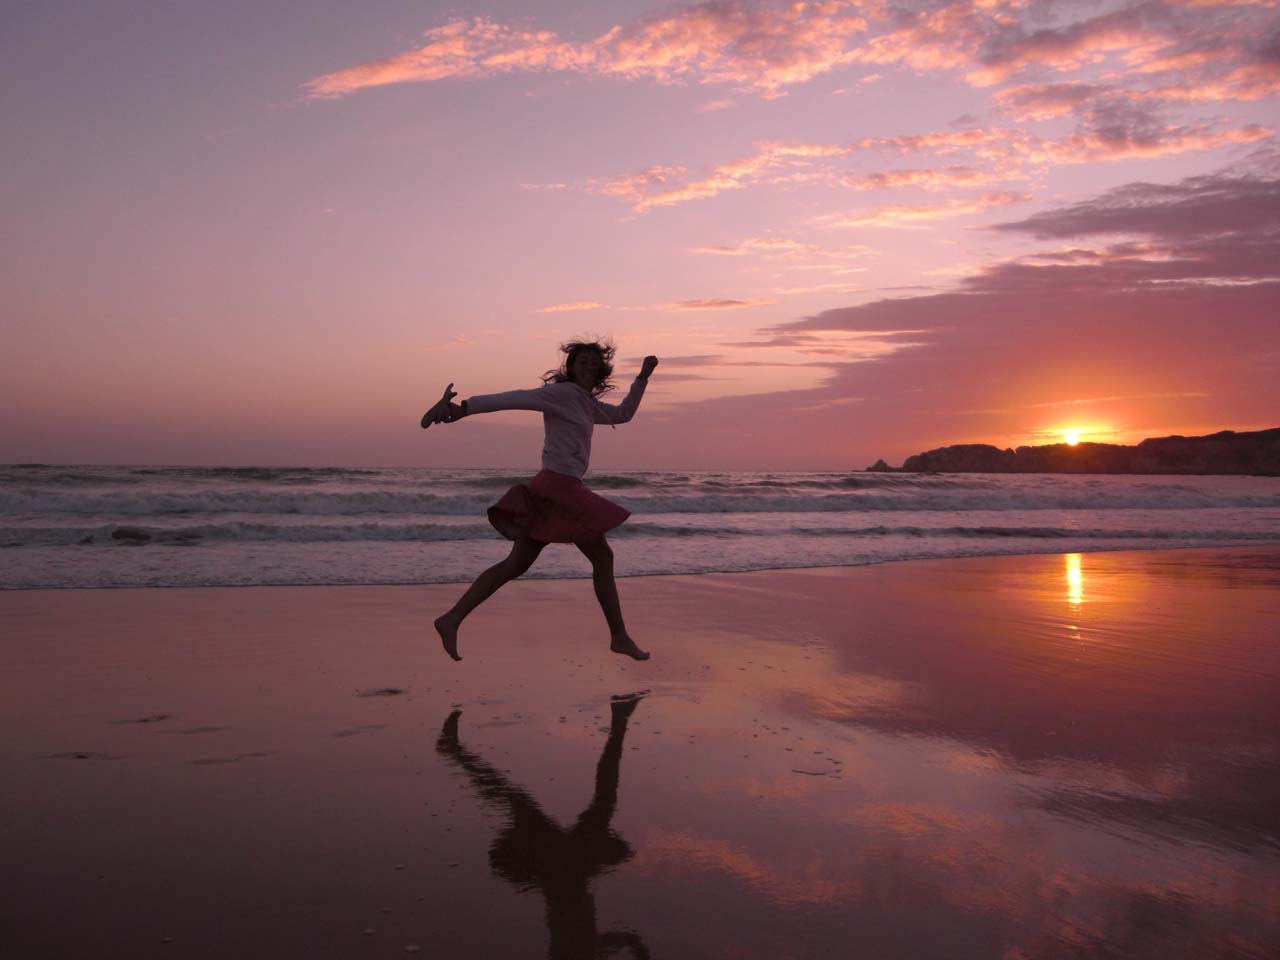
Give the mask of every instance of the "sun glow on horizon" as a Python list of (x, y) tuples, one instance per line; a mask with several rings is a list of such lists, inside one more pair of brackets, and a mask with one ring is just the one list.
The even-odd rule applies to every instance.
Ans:
[(1064, 431), (1064, 440), (1067, 445), (1074, 446), (1080, 442), (1080, 435), (1078, 431)]

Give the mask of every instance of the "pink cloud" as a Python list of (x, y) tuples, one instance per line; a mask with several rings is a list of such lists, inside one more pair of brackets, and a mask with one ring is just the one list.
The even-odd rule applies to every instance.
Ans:
[(954, 165), (943, 168), (921, 168), (884, 171), (867, 174), (847, 174), (841, 178), (841, 184), (858, 191), (892, 189), (902, 187), (920, 187), (926, 190), (934, 191), (957, 185), (970, 186), (990, 181), (994, 177), (971, 166)]
[(709, 299), (693, 299), (673, 302), (665, 305), (664, 309), (685, 310), (720, 310), (737, 309), (771, 304), (775, 301), (759, 299), (742, 299), (713, 298)]
[[(454, 20), (426, 31), (416, 49), (316, 77), (302, 86), (310, 98), (340, 97), (359, 90), (392, 84), (486, 77), (515, 72), (570, 72), (667, 83), (717, 84), (774, 98), (789, 88), (850, 64), (899, 65), (922, 73), (957, 72), (974, 86), (991, 87), (1029, 71), (1072, 72), (1118, 56), (1135, 75), (1190, 70), (1204, 75), (1180, 77), (1170, 88), (1198, 86), (1238, 69), (1250, 68), (1224, 87), (1245, 99), (1271, 95), (1267, 67), (1276, 60), (1264, 38), (1274, 30), (1273, 6), (1264, 3), (1150, 2), (1082, 18), (1070, 5), (956, 0), (913, 9), (891, 2), (861, 4), (846, 0), (807, 2), (710, 0), (641, 18), (584, 41), (565, 40), (553, 31), (503, 25), (483, 17)], [(710, 101), (703, 109), (721, 109), (729, 100)], [(866, 85), (882, 76), (873, 73), (855, 82)]]
[(549, 313), (568, 312), (599, 309), (609, 309), (608, 306), (602, 303), (591, 301), (583, 301), (581, 302), (571, 302), (551, 305), (537, 309), (533, 312), (540, 313)]
[(668, 16), (646, 18), (624, 28), (618, 26), (592, 43), (602, 51), (601, 71), (629, 78), (646, 77), (666, 81), (691, 74), (701, 82), (725, 83), (775, 96), (786, 85), (804, 82), (849, 61), (849, 40), (868, 26), (854, 3), (838, 0), (813, 3), (751, 4), (737, 0), (724, 0), (683, 8)]
[(854, 141), (853, 147), (859, 149), (884, 148), (903, 153), (911, 153), (927, 151), (945, 153), (961, 149), (975, 147), (994, 141), (1006, 139), (1003, 132), (975, 127), (956, 131), (941, 131), (918, 135), (864, 138)]
[(752, 366), (762, 363), (773, 366), (793, 366), (832, 369), (834, 364), (852, 363), (883, 359), (893, 354), (918, 346), (922, 335), (930, 331), (914, 329), (905, 330), (824, 332), (814, 333), (800, 332), (769, 335), (763, 339), (720, 344), (724, 349), (783, 350), (818, 359), (799, 362), (787, 361), (738, 361), (726, 365)]
[(635, 175), (595, 181), (588, 184), (588, 189), (598, 192), (624, 196), (638, 213), (658, 207), (673, 206), (694, 200), (704, 199), (759, 183), (778, 183), (803, 179), (809, 176), (805, 171), (813, 161), (842, 155), (850, 151), (850, 146), (763, 142), (756, 144), (757, 151), (753, 156), (715, 166), (707, 176), (699, 179), (673, 184), (685, 171), (679, 167), (655, 167)]
[(1133, 9), (1099, 15), (1058, 29), (1046, 28), (1026, 33), (1020, 28), (1004, 31), (988, 38), (978, 56), (980, 66), (966, 73), (966, 80), (977, 86), (991, 86), (1032, 65), (1047, 66), (1061, 71), (1074, 70), (1087, 63), (1099, 62), (1106, 53), (1163, 46), (1170, 41), (1145, 25), (1140, 10)]
[(979, 212), (985, 209), (1028, 201), (1030, 197), (1024, 194), (1009, 192), (994, 192), (967, 199), (956, 199), (934, 204), (887, 206), (863, 213), (840, 216), (827, 220), (829, 225), (839, 227), (858, 227), (865, 226), (898, 227), (921, 221), (951, 218)]
[[(1027, 176), (1029, 167), (1158, 157), (1264, 141), (1274, 132), (1257, 124), (1228, 129), (1213, 120), (1179, 125), (1162, 119), (1157, 104), (1148, 104), (1097, 85), (1044, 85), (1013, 88), (1006, 100), (1014, 110), (1055, 111), (1057, 103), (1073, 103), (1080, 116), (1077, 132), (1056, 138), (1045, 138), (1012, 128), (972, 128), (887, 137), (871, 137), (835, 144), (760, 142), (754, 155), (719, 165), (701, 178), (687, 179), (683, 166), (656, 166), (635, 174), (587, 181), (586, 190), (622, 197), (639, 213), (674, 206), (756, 186), (806, 182), (838, 183), (858, 191), (915, 187), (932, 190), (1002, 181)], [(859, 174), (838, 171), (831, 162), (863, 151), (886, 151), (902, 155), (922, 154), (942, 157), (968, 153), (973, 161), (934, 168), (914, 168)], [(954, 201), (956, 213), (972, 212), (972, 201)], [(901, 207), (897, 220), (912, 219), (910, 208)], [(917, 220), (930, 217), (923, 206)], [(948, 215), (939, 208), (933, 216)]]
[(1146, 57), (1131, 64), (1138, 73), (1154, 73), (1192, 69), (1214, 64), (1222, 60), (1224, 55), (1223, 47), (1217, 44), (1211, 49), (1196, 49), (1170, 53), (1157, 57)]
[(786, 86), (802, 83), (851, 61), (851, 38), (867, 29), (858, 4), (843, 0), (802, 3), (750, 3), (743, 0), (719, 0), (679, 8), (671, 13), (643, 18), (581, 43), (565, 41), (552, 31), (511, 28), (484, 18), (456, 20), (424, 32), (422, 46), (398, 55), (326, 74), (303, 85), (311, 97), (338, 97), (363, 89), (390, 84), (488, 76), (515, 71), (571, 71), (668, 82), (683, 80), (730, 85), (772, 96), (780, 95)]
[(1280, 223), (1280, 182), (1270, 178), (1218, 175), (1188, 178), (1176, 184), (1133, 183), (1117, 188), (1093, 199), (1033, 215), (1022, 220), (994, 225), (991, 229), (1020, 233), (1042, 239), (1118, 234), (1145, 235), (1173, 241), (1191, 237), (1235, 233), (1263, 235)]
[[(1006, 131), (968, 129), (906, 136), (865, 138), (846, 144), (819, 144), (763, 142), (755, 144), (757, 152), (751, 156), (715, 166), (706, 177), (681, 182), (685, 168), (672, 166), (653, 167), (636, 174), (589, 181), (586, 188), (595, 192), (624, 197), (637, 213), (714, 197), (723, 193), (757, 185), (831, 179), (833, 172), (821, 163), (862, 150), (882, 149), (904, 154), (922, 152), (945, 154), (989, 144), (1005, 144), (1012, 136)], [(949, 174), (956, 183), (968, 175), (958, 167), (952, 167), (950, 172), (920, 173), (913, 174), (920, 186), (927, 182), (941, 187)], [(1003, 147), (990, 155), (1000, 155), (1008, 152)]]
[(890, 18), (893, 28), (888, 32), (872, 37), (856, 52), (855, 59), (860, 62), (887, 65), (901, 63), (921, 72), (964, 68), (971, 61), (979, 46), (981, 17), (970, 3), (949, 3), (931, 9), (912, 11), (893, 10)]
[(1074, 83), (1058, 83), (1017, 86), (998, 91), (992, 98), (996, 108), (1019, 120), (1045, 120), (1069, 114), (1108, 91), (1107, 87), (1094, 84)]
[(1192, 8), (1237, 7), (1252, 7), (1268, 9), (1276, 8), (1276, 0), (1173, 0), (1177, 5)]
[(1139, 97), (1170, 101), (1197, 102), (1212, 102), (1224, 100), (1256, 101), (1280, 94), (1280, 63), (1262, 63), (1242, 66), (1216, 79), (1198, 81), (1194, 80), (1159, 87), (1131, 95)]
[(1214, 125), (1205, 123), (1189, 126), (1162, 125), (1132, 126), (1121, 123), (1113, 125), (1103, 125), (1056, 140), (1028, 140), (1021, 148), (1026, 159), (1038, 163), (1080, 163), (1166, 156), (1182, 153), (1208, 150), (1230, 145), (1255, 143), (1270, 138), (1274, 131), (1257, 125), (1225, 130), (1215, 129)]
[(589, 181), (586, 187), (591, 191), (603, 194), (622, 197), (636, 203), (641, 202), (649, 192), (664, 192), (670, 189), (669, 185), (685, 173), (685, 168), (677, 166), (653, 166), (635, 174)]
[(488, 76), (520, 69), (581, 69), (591, 61), (590, 51), (557, 41), (553, 33), (513, 29), (480, 17), (471, 21), (456, 20), (424, 32), (424, 44), (412, 51), (327, 74), (307, 82), (303, 89), (312, 97), (327, 98), (338, 97), (366, 88), (409, 82), (427, 82), (445, 79)]
[(748, 237), (736, 244), (730, 245), (699, 247), (691, 249), (692, 253), (728, 256), (744, 256), (752, 254), (789, 256), (790, 255), (814, 253), (819, 249), (813, 245), (781, 238), (760, 238)]

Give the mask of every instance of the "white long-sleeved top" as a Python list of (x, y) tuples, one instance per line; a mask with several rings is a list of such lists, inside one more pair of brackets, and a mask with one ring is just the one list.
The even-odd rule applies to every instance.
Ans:
[(545, 437), (542, 458), (542, 468), (581, 479), (588, 469), (594, 424), (614, 424), (627, 422), (634, 416), (647, 385), (647, 379), (637, 377), (625, 399), (617, 405), (603, 403), (572, 381), (548, 384), (539, 388), (470, 397), (466, 402), (468, 414), (486, 413), (507, 410), (537, 410), (543, 413)]

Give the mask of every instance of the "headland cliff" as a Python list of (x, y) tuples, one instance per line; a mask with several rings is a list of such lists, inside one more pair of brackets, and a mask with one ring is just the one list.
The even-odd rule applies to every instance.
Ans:
[(1238, 432), (1227, 430), (1199, 437), (1172, 436), (1146, 439), (1133, 446), (1086, 442), (1071, 445), (1064, 443), (1003, 449), (989, 444), (958, 444), (930, 450), (907, 458), (899, 469), (879, 460), (867, 470), (875, 472), (926, 472), (1150, 474), (1234, 474), (1280, 476), (1280, 427), (1260, 431)]

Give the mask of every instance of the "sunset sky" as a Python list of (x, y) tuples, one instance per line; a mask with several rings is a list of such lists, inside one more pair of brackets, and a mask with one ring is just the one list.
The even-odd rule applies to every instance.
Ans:
[(463, 396), (536, 385), (565, 337), (602, 333), (617, 341), (622, 391), (647, 353), (663, 359), (635, 422), (597, 435), (593, 468), (849, 469), (954, 442), (1057, 443), (1067, 431), (1104, 441), (1280, 426), (1280, 14), (1276, 2), (708, 2), (255, 2), (10, 4), (0, 16), (5, 140), (0, 331), (0, 462), (493, 466), (536, 467), (542, 427), (534, 414), (500, 414), (421, 432), (416, 422), (449, 380)]

